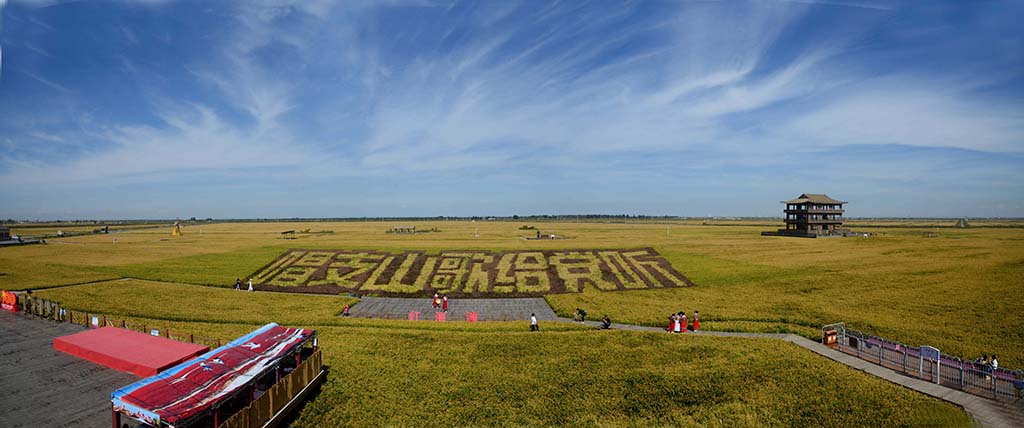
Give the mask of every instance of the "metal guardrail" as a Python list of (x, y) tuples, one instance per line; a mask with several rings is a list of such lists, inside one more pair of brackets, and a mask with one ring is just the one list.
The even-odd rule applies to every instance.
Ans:
[(845, 353), (913, 377), (960, 390), (983, 397), (1013, 401), (1020, 399), (1024, 385), (1024, 371), (997, 368), (952, 356), (944, 355), (937, 349), (929, 346), (916, 347), (847, 328), (844, 323), (828, 324), (822, 328), (823, 342)]

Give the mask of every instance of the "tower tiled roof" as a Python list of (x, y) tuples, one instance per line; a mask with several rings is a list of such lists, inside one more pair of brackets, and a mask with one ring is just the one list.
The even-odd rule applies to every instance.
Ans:
[(800, 195), (798, 198), (781, 202), (789, 204), (813, 203), (818, 204), (844, 204), (848, 202), (833, 199), (825, 194), (805, 194)]

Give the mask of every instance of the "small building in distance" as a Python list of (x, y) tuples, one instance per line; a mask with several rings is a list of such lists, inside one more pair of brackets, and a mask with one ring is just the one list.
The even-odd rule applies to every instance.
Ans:
[(822, 237), (838, 237), (858, 235), (842, 227), (844, 209), (843, 205), (848, 202), (836, 200), (824, 194), (801, 194), (798, 198), (781, 202), (787, 205), (784, 210), (786, 228), (771, 232), (762, 232), (762, 236), (785, 236), (815, 238)]
[(0, 224), (0, 241), (4, 241), (9, 240), (11, 239), (10, 230), (11, 229), (7, 226)]
[(388, 233), (403, 234), (416, 234), (416, 226), (394, 226)]

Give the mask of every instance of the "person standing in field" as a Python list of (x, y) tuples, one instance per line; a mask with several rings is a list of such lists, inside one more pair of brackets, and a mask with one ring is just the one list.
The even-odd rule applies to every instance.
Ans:
[(530, 331), (532, 332), (539, 331), (539, 328), (537, 320), (535, 313), (531, 313), (530, 322)]
[(241, 284), (240, 278), (236, 278), (235, 290), (240, 290)]
[(673, 333), (681, 333), (681, 318), (678, 314), (674, 314), (673, 317)]
[(253, 291), (254, 291), (252, 279), (253, 278), (249, 278), (248, 281), (248, 291), (252, 292)]
[(698, 331), (699, 329), (700, 324), (699, 319), (699, 313), (698, 311), (694, 311), (693, 322), (693, 331)]
[(443, 312), (448, 312), (448, 304), (449, 306), (448, 297), (446, 296), (444, 296), (443, 301)]
[(343, 311), (342, 315), (345, 317), (346, 317), (350, 316), (350, 312), (349, 314), (350, 309), (349, 305), (346, 304), (343, 309)]

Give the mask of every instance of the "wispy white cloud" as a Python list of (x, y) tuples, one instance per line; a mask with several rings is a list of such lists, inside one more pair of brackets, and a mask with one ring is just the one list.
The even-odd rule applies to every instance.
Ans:
[[(300, 2), (267, 0), (231, 6), (221, 34), (183, 63), (189, 73), (161, 80), (195, 86), (186, 96), (154, 90), (143, 95), (154, 119), (87, 121), (90, 138), (108, 143), (68, 160), (20, 155), (0, 160), (4, 182), (174, 181), (174, 176), (205, 177), (212, 171), (261, 169), (276, 182), (300, 184), (310, 180), (387, 178), (410, 183), (425, 175), (519, 180), (536, 171), (555, 171), (575, 179), (674, 180), (684, 173), (707, 179), (739, 167), (745, 171), (794, 165), (804, 156), (823, 160), (852, 148), (880, 146), (930, 148), (945, 153), (1021, 154), (1022, 119), (1017, 98), (993, 95), (992, 89), (1021, 78), (1011, 71), (992, 73), (981, 65), (969, 71), (924, 70), (899, 64), (900, 51), (872, 45), (875, 30), (893, 16), (888, 3), (828, 1), (639, 4), (505, 3), (473, 7), (447, 2)], [(848, 179), (912, 181), (916, 175), (934, 176), (941, 166), (937, 155), (897, 171), (888, 166), (868, 170), (870, 152), (852, 166), (835, 166)], [(864, 18), (838, 31), (818, 29), (821, 9), (837, 10)], [(118, 51), (115, 64), (135, 79), (151, 66)], [(137, 36), (129, 27), (117, 35), (139, 47), (155, 37), (175, 44), (174, 34)], [(40, 127), (24, 137), (54, 143), (73, 135)], [(72, 98), (76, 92), (42, 73), (25, 75)], [(977, 167), (963, 176), (1005, 181), (981, 173)], [(750, 174), (720, 182), (749, 180)], [(799, 184), (798, 172), (786, 179)], [(654, 6), (677, 10), (648, 11)], [(402, 7), (419, 7), (414, 15)], [(921, 37), (905, 31), (901, 38)]]
[[(720, 119), (730, 114), (770, 105), (814, 91), (814, 68), (832, 54), (826, 50), (808, 52), (788, 66), (755, 77), (750, 75), (780, 32), (801, 15), (773, 8), (758, 9), (746, 14), (716, 10), (685, 16), (667, 26), (655, 25), (664, 40), (650, 49), (660, 53), (653, 56), (635, 55), (615, 56), (615, 50), (652, 31), (649, 21), (617, 28), (617, 33), (596, 44), (579, 44), (556, 56), (534, 57), (534, 53), (588, 30), (577, 27), (554, 30), (521, 51), (498, 51), (515, 33), (499, 33), (442, 57), (414, 62), (388, 82), (389, 90), (381, 99), (371, 121), (373, 132), (367, 143), (368, 159), (383, 162), (379, 152), (399, 149), (426, 157), (452, 150), (467, 150), (501, 141), (525, 144), (541, 150), (596, 155), (610, 151), (679, 149), (713, 143), (723, 131)], [(451, 166), (445, 162), (427, 162), (442, 169)], [(627, 20), (622, 16), (603, 17), (604, 21)], [(743, 33), (730, 30), (736, 27), (752, 29)], [(595, 67), (590, 62), (604, 61)]]
[(45, 78), (37, 74), (27, 70), (19, 69), (18, 71), (32, 79), (49, 87), (57, 90), (63, 92), (73, 92), (69, 88)]
[[(0, 177), (5, 182), (14, 185), (29, 183), (86, 182), (98, 180), (121, 179), (147, 180), (147, 177), (177, 172), (278, 167), (296, 167), (317, 156), (285, 141), (270, 139), (252, 139), (250, 134), (238, 130), (226, 123), (208, 107), (200, 105), (174, 105), (159, 112), (167, 126), (160, 128), (145, 126), (121, 126), (99, 131), (95, 136), (112, 143), (113, 147), (69, 162), (55, 165), (47, 161), (22, 161)], [(40, 134), (33, 137), (50, 141), (63, 141), (63, 137)]]
[(31, 43), (26, 43), (22, 46), (38, 54), (48, 58), (53, 58), (53, 56), (50, 52), (38, 47)]
[(783, 0), (788, 2), (812, 5), (832, 6), (848, 8), (870, 9), (875, 10), (889, 11), (895, 9), (892, 2), (870, 1), (842, 1), (820, 0)]
[(913, 146), (958, 148), (1008, 153), (1023, 153), (1024, 115), (1016, 106), (971, 99), (953, 88), (943, 88), (926, 85), (922, 87), (911, 81), (900, 79), (895, 81), (869, 82), (856, 86), (833, 101), (791, 120), (785, 127), (790, 136), (803, 141), (813, 140), (819, 145), (874, 144), (896, 144)]

